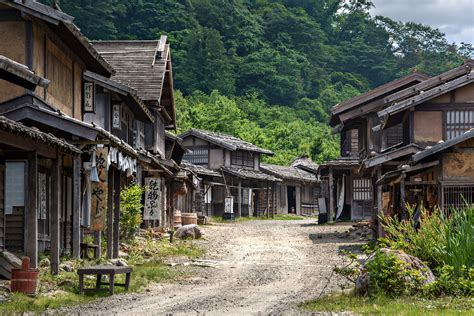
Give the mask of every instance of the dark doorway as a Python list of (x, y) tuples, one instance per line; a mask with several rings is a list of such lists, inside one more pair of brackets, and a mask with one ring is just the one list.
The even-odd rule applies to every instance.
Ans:
[(292, 186), (288, 186), (287, 188), (288, 204), (288, 213), (291, 213), (296, 214), (296, 188)]

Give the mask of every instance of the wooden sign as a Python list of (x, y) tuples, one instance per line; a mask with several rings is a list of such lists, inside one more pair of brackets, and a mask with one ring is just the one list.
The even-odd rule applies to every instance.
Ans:
[(46, 174), (44, 173), (38, 173), (38, 219), (42, 220), (46, 220), (47, 218), (47, 190), (46, 186), (47, 186)]
[(107, 197), (108, 193), (107, 176), (107, 164), (108, 148), (104, 147), (102, 148), (97, 148), (95, 152), (96, 156), (96, 165), (99, 181), (100, 182), (92, 182), (91, 187), (91, 229), (95, 231), (100, 231), (104, 230), (105, 225), (105, 221), (107, 210)]
[(115, 129), (121, 129), (120, 106), (120, 104), (113, 104), (112, 123), (112, 127)]
[(145, 185), (146, 189), (145, 196), (144, 217), (143, 215), (144, 220), (159, 220), (161, 217), (162, 206), (161, 203), (162, 192), (161, 191), (161, 179), (157, 178), (145, 178)]
[(233, 211), (233, 207), (234, 203), (233, 202), (233, 196), (227, 196), (229, 197), (225, 197), (225, 213), (234, 213)]
[(94, 85), (93, 83), (85, 82), (84, 85), (84, 112), (95, 112), (94, 95)]

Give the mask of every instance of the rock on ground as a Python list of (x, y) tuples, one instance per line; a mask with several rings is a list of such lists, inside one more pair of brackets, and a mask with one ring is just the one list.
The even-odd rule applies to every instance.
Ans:
[(191, 238), (192, 239), (199, 239), (202, 237), (202, 233), (200, 229), (197, 225), (193, 224), (189, 225), (186, 225), (181, 227), (175, 232), (175, 236), (178, 238), (185, 239)]

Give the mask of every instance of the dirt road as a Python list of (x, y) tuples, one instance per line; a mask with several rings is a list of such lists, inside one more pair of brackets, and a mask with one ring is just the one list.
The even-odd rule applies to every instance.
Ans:
[[(119, 295), (76, 309), (75, 312), (101, 314), (174, 314), (239, 315), (279, 313), (296, 313), (298, 303), (317, 297), (325, 286), (334, 265), (342, 263), (339, 250), (352, 247), (361, 241), (338, 238), (337, 233), (349, 228), (349, 224), (340, 224), (333, 226), (317, 226), (315, 220), (294, 221), (256, 221), (228, 224), (217, 224), (203, 228), (207, 239), (199, 242), (209, 250), (201, 262), (212, 267), (199, 268), (195, 277), (176, 284), (163, 284), (152, 287), (147, 293)], [(338, 285), (344, 281), (335, 276), (324, 292), (338, 289)]]

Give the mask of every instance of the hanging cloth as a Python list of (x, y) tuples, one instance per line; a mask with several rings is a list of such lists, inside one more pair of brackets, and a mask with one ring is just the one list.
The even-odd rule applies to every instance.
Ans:
[(338, 206), (337, 211), (336, 220), (339, 219), (342, 213), (344, 205), (345, 189), (345, 176), (344, 174), (342, 178), (338, 183), (338, 188), (337, 188), (339, 192), (338, 195), (339, 199), (338, 200)]

